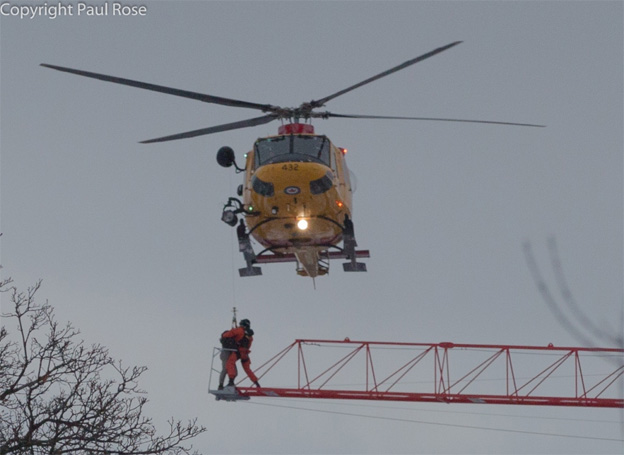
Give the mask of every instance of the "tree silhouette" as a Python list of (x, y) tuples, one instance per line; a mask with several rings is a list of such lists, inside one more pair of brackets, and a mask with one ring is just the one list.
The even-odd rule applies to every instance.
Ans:
[[(78, 339), (79, 331), (69, 323), (62, 325), (55, 320), (52, 307), (47, 303), (40, 305), (35, 301), (35, 295), (40, 288), (41, 280), (23, 293), (10, 285), (11, 279), (0, 281), (0, 291), (11, 294), (11, 312), (2, 315), (2, 326), (0, 330), (0, 454), (152, 454), (188, 454), (192, 448), (186, 446), (189, 440), (204, 432), (206, 428), (197, 426), (196, 419), (184, 423), (170, 419), (169, 430), (162, 435), (158, 434), (151, 419), (143, 415), (143, 409), (148, 400), (138, 385), (138, 379), (147, 367), (125, 367), (110, 357), (107, 349), (99, 344), (88, 346)], [(16, 332), (9, 333), (8, 322), (15, 322)]]
[(595, 346), (598, 340), (624, 349), (624, 339), (622, 335), (622, 330), (613, 331), (605, 327), (601, 327), (585, 313), (574, 297), (565, 277), (555, 238), (551, 236), (548, 240), (548, 248), (552, 267), (561, 298), (566, 305), (560, 304), (551, 292), (533, 254), (531, 245), (528, 241), (524, 243), (524, 251), (528, 266), (538, 289), (548, 307), (559, 323), (574, 337), (585, 346)]

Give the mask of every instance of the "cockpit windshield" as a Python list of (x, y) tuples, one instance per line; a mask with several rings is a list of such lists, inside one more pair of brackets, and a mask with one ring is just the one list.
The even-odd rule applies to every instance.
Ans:
[(260, 139), (255, 143), (255, 163), (257, 167), (267, 164), (276, 163), (287, 161), (293, 161), (316, 162), (330, 166), (330, 143), (326, 136), (298, 135), (287, 135), (275, 137)]

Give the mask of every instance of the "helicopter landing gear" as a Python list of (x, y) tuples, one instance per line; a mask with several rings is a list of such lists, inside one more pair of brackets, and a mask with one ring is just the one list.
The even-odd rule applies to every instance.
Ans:
[(345, 219), (343, 229), (343, 248), (347, 259), (351, 261), (343, 264), (343, 270), (346, 272), (367, 272), (366, 263), (357, 262), (357, 255), (355, 249), (357, 245), (354, 234), (354, 227), (352, 222), (348, 215), (345, 215)]
[(246, 233), (244, 221), (242, 219), (237, 229), (237, 234), (239, 245), (239, 250), (243, 253), (246, 263), (246, 267), (239, 269), (239, 274), (241, 277), (262, 275), (261, 267), (253, 266), (257, 259), (250, 241), (249, 234)]
[(242, 239), (239, 238), (239, 249), (243, 254), (247, 265), (243, 268), (239, 268), (239, 276), (243, 277), (250, 276), (257, 276), (262, 275), (261, 267), (252, 265), (256, 262), (256, 256), (254, 252), (248, 235), (247, 235)]

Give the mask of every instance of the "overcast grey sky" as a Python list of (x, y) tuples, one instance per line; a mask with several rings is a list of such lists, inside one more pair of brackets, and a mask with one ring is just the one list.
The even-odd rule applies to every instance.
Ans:
[[(554, 294), (558, 290), (548, 255), (547, 238), (556, 237), (564, 272), (577, 302), (608, 333), (622, 332), (623, 280), (623, 3), (619, 1), (519, 1), (515, 2), (341, 1), (157, 1), (148, 3), (145, 17), (0, 17), (1, 270), (23, 288), (43, 278), (42, 295), (56, 308), (58, 320), (72, 320), (88, 342), (101, 342), (126, 363), (149, 366), (142, 385), (150, 393), (149, 411), (157, 421), (197, 416), (210, 430), (196, 441), (196, 449), (212, 453), (622, 453), (622, 442), (521, 433), (531, 432), (624, 440), (620, 410), (324, 402), (257, 399), (247, 403), (217, 403), (207, 392), (210, 356), (221, 332), (229, 327), (232, 305), (251, 322), (256, 333), (251, 364), (255, 367), (298, 338), (355, 339), (374, 341), (439, 342), (575, 346), (580, 342), (554, 319), (533, 282), (521, 245), (528, 240)], [(360, 248), (371, 250), (367, 274), (344, 274), (339, 261), (316, 285), (295, 275), (293, 264), (266, 265), (263, 277), (240, 279), (236, 269), (242, 265), (233, 231), (219, 220), (223, 203), (234, 194), (241, 177), (217, 165), (214, 154), (223, 144), (233, 147), (240, 159), (258, 137), (276, 134), (277, 124), (169, 143), (141, 145), (140, 140), (253, 117), (256, 112), (213, 105), (56, 72), (38, 65), (50, 63), (258, 103), (292, 106), (330, 94), (409, 59), (459, 39), (463, 43), (435, 57), (329, 102), (328, 110), (341, 113), (466, 118), (545, 124), (543, 129), (466, 124), (333, 119), (315, 121), (316, 130), (348, 150), (348, 163), (357, 178), (353, 218)], [(336, 414), (329, 411), (379, 416), (381, 420)], [(466, 424), (520, 433), (448, 426)]]

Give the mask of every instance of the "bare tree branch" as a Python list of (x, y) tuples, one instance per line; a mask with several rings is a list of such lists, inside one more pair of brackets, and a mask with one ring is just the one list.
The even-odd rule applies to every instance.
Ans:
[(115, 453), (123, 455), (188, 454), (193, 448), (186, 443), (206, 430), (193, 419), (185, 424), (172, 418), (169, 422), (169, 431), (162, 435), (157, 434), (154, 424), (143, 412), (147, 399), (145, 392), (139, 388), (138, 381), (146, 367), (126, 367), (111, 358), (106, 348), (98, 344), (87, 346), (77, 338), (80, 332), (69, 323), (61, 325), (55, 320), (52, 307), (47, 303), (40, 305), (35, 302), (35, 295), (40, 288), (40, 281), (23, 293), (14, 287), (8, 288), (9, 281), (0, 282), (0, 291), (11, 293), (12, 311), (3, 315), (3, 321), (15, 321), (16, 331), (13, 335), (5, 325), (0, 328), (0, 454), (104, 454)]
[(624, 347), (624, 341), (621, 335), (617, 336), (610, 333), (606, 330), (601, 328), (589, 317), (585, 313), (577, 303), (567, 283), (559, 255), (555, 236), (548, 238), (548, 245), (553, 269), (555, 273), (555, 277), (563, 300), (566, 303), (572, 314), (577, 320), (577, 322), (596, 338), (603, 341), (620, 347)]
[[(620, 347), (624, 347), (624, 341), (621, 335), (615, 335), (599, 328), (582, 310), (574, 298), (565, 278), (554, 237), (551, 237), (548, 242), (551, 261), (559, 291), (568, 308), (567, 312), (559, 305), (551, 293), (534, 257), (530, 242), (525, 242), (523, 246), (527, 263), (536, 285), (548, 307), (561, 325), (574, 337), (585, 346), (596, 346), (595, 339), (605, 341)], [(571, 313), (574, 319), (569, 318), (567, 313)]]

